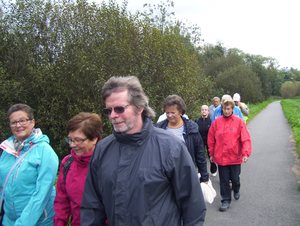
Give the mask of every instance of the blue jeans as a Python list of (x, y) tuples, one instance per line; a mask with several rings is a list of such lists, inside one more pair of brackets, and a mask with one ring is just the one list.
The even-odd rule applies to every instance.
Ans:
[(231, 203), (231, 189), (229, 184), (229, 180), (231, 180), (232, 184), (232, 190), (236, 193), (238, 193), (240, 189), (240, 180), (239, 176), (241, 172), (241, 164), (236, 164), (238, 165), (230, 165), (222, 166), (218, 165), (219, 173), (220, 187), (220, 191), (222, 199), (221, 202), (227, 201), (225, 202)]

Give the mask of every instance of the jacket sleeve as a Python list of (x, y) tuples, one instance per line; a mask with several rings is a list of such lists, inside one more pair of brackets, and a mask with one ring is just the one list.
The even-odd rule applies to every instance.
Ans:
[(102, 201), (102, 197), (99, 189), (98, 188), (98, 184), (97, 165), (99, 164), (96, 158), (95, 159), (95, 154), (96, 150), (95, 150), (91, 158), (86, 179), (84, 189), (82, 201), (80, 215), (81, 213), (81, 226), (88, 226), (86, 225), (93, 226), (105, 226), (105, 222), (106, 218), (105, 209)]
[(211, 120), (211, 125), (213, 122), (216, 118), (216, 111), (215, 111)]
[(246, 125), (242, 120), (241, 125), (242, 123), (241, 128), (241, 140), (243, 147), (242, 152), (242, 156), (246, 156), (249, 157), (251, 155), (252, 151), (251, 138), (248, 130)]
[(170, 154), (170, 156), (167, 161), (167, 170), (170, 174), (171, 181), (174, 195), (178, 206), (180, 210), (183, 220), (183, 225), (188, 226), (201, 226), (203, 225), (206, 212), (206, 207), (198, 177), (194, 164), (186, 147), (182, 142), (180, 148), (177, 153), (175, 151), (175, 156)]
[(66, 187), (64, 175), (63, 171), (66, 160), (69, 156), (65, 157), (61, 163), (59, 176), (57, 181), (56, 188), (56, 196), (54, 201), (54, 205), (55, 217), (53, 218), (54, 226), (66, 226), (68, 223), (71, 212), (70, 200), (66, 192)]
[(16, 226), (29, 225), (35, 225), (41, 216), (47, 204), (51, 197), (51, 194), (53, 190), (53, 186), (56, 178), (58, 167), (58, 158), (56, 154), (53, 150), (48, 144), (43, 142), (34, 148), (32, 151), (35, 149), (39, 149), (38, 152), (41, 153), (40, 158), (40, 163), (37, 169), (38, 175), (36, 182), (36, 188), (31, 197), (28, 203), (22, 212), (21, 216), (17, 219), (14, 225)]
[(244, 120), (244, 118), (241, 111), (239, 107), (234, 107), (234, 115), (238, 116), (239, 117)]
[(207, 182), (209, 179), (209, 174), (207, 171), (207, 165), (205, 157), (205, 151), (203, 141), (199, 132), (196, 134), (196, 138), (194, 142), (195, 150), (195, 159), (198, 170), (201, 175), (200, 182)]
[(215, 143), (216, 139), (215, 141), (215, 131), (216, 133), (215, 126), (217, 125), (213, 124), (212, 124), (208, 132), (208, 136), (207, 141), (208, 149), (210, 156), (213, 156), (214, 158)]

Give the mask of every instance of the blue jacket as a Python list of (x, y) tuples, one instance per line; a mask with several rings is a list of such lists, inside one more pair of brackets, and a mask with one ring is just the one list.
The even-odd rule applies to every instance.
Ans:
[(49, 144), (49, 138), (38, 129), (35, 129), (35, 135), (31, 136), (25, 141), (25, 145), (21, 150), (19, 157), (11, 153), (14, 152), (13, 136), (1, 143), (1, 148), (4, 150), (0, 158), (0, 187), (1, 191), (8, 173), (18, 158), (29, 149), (32, 144), (39, 143), (36, 147), (34, 147), (14, 169), (11, 174), (5, 188), (4, 199), (4, 209), (5, 213), (3, 219), (3, 225), (25, 226), (42, 225), (53, 225), (53, 221), (54, 213), (53, 204), (55, 196), (55, 192), (54, 183), (56, 178), (58, 166), (58, 157)]
[[(219, 106), (215, 109), (213, 117), (211, 121), (212, 124), (214, 120), (218, 117), (222, 116), (222, 106)], [(233, 114), (239, 117), (244, 120), (244, 118), (239, 107), (235, 106), (233, 110)]]
[[(193, 160), (198, 168), (198, 170), (201, 175), (200, 181), (205, 182), (209, 180), (209, 175), (207, 171), (207, 167), (206, 163), (204, 147), (203, 141), (199, 132), (197, 123), (194, 122), (183, 117), (180, 117), (183, 119), (184, 123), (184, 130), (183, 135), (185, 142), (185, 144)], [(164, 129), (166, 129), (168, 123), (168, 119), (165, 119), (164, 121), (157, 123), (156, 127)]]

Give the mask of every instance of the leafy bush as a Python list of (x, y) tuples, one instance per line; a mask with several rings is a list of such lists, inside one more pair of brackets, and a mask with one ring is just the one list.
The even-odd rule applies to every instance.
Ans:
[(281, 87), (281, 96), (286, 99), (291, 98), (296, 96), (300, 89), (299, 88), (299, 84), (297, 82), (287, 81), (283, 83)]

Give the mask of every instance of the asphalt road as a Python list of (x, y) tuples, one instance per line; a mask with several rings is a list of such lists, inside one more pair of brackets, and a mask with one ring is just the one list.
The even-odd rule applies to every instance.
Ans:
[(280, 101), (277, 101), (270, 104), (248, 124), (248, 129), (250, 133), (252, 141), (252, 154), (249, 158), (248, 162), (242, 165), (240, 198), (237, 202), (232, 195), (232, 200), (230, 208), (225, 212), (220, 212), (218, 209), (221, 204), (221, 200), (219, 188), (219, 179), (218, 175), (215, 177), (209, 176), (217, 192), (217, 196), (212, 204), (207, 204), (207, 211), (204, 225), (223, 226), (248, 226), (257, 225), (262, 226), (266, 225), (271, 226), (275, 225), (294, 226), (300, 226), (300, 191), (298, 191), (298, 179), (296, 175), (292, 170), (296, 163), (296, 158), (293, 154), (293, 149), (295, 145), (290, 138), (292, 131), (283, 113)]

